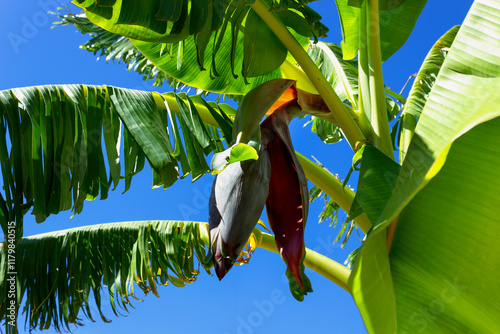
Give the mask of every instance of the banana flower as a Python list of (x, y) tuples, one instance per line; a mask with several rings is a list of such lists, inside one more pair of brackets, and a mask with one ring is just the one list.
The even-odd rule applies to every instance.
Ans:
[[(213, 183), (209, 204), (209, 219), (210, 241), (212, 256), (217, 277), (221, 280), (233, 265), (249, 238), (263, 210), (269, 191), (269, 185), (271, 174), (271, 168), (266, 145), (261, 145), (258, 160), (249, 160), (233, 163), (227, 166), (221, 173), (217, 174)], [(262, 135), (264, 143), (269, 141)]]
[[(209, 211), (210, 248), (216, 274), (221, 280), (237, 259), (257, 223), (265, 205), (270, 226), (274, 233), (278, 251), (287, 266), (287, 276), (289, 280), (291, 292), (296, 299), (303, 300), (304, 295), (312, 291), (310, 281), (304, 273), (303, 261), (305, 256), (304, 231), (309, 205), (307, 180), (294, 151), (288, 127), (290, 120), (289, 110), (291, 105), (297, 107), (295, 89), (291, 83), (282, 80), (268, 83), (262, 90), (268, 93), (270, 88), (278, 87), (275, 100), (270, 99), (270, 105), (263, 111), (262, 116), (268, 109), (273, 110), (260, 126), (260, 146), (258, 146), (258, 159), (234, 162), (228, 165), (215, 177), (210, 198)], [(293, 97), (293, 101), (274, 104), (286, 90)], [(240, 118), (255, 119), (248, 116), (244, 114)], [(239, 126), (249, 123), (240, 121)], [(253, 98), (261, 92), (255, 91)], [(239, 137), (250, 138), (249, 134)], [(247, 101), (247, 105), (251, 107), (252, 103)], [(246, 133), (254, 131), (250, 128)]]

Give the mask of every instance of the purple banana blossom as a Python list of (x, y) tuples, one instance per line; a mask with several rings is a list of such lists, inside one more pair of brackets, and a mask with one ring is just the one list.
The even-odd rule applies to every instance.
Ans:
[(307, 180), (294, 151), (288, 127), (291, 118), (286, 110), (287, 104), (279, 105), (260, 126), (260, 146), (258, 159), (231, 163), (215, 177), (210, 198), (209, 211), (210, 247), (216, 274), (221, 280), (237, 259), (257, 223), (265, 205), (270, 225), (275, 235), (276, 244), (280, 254), (287, 266), (287, 275), (289, 279), (291, 292), (296, 299), (301, 300), (306, 293), (312, 291), (310, 281), (304, 273), (303, 261), (305, 256), (304, 231), (309, 205)]
[(216, 175), (212, 188), (209, 204), (209, 223), (211, 252), (217, 277), (221, 280), (233, 265), (249, 238), (253, 229), (256, 225), (263, 210), (269, 190), (269, 185), (271, 174), (271, 168), (267, 148), (269, 135), (262, 133), (261, 146), (258, 160), (249, 160), (230, 164), (220, 173)]

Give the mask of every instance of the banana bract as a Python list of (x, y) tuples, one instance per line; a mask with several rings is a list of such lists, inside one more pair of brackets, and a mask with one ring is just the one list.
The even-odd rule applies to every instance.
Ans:
[(262, 134), (258, 159), (232, 163), (215, 177), (209, 202), (209, 220), (210, 242), (215, 271), (218, 278), (222, 279), (235, 262), (251, 234), (263, 210), (269, 190), (269, 184), (271, 176), (271, 167), (267, 149), (268, 135)]
[(311, 284), (304, 272), (303, 260), (305, 256), (304, 229), (306, 223), (309, 203), (307, 180), (294, 151), (288, 127), (291, 118), (285, 110), (277, 109), (261, 125), (261, 131), (269, 130), (271, 134), (268, 146), (268, 152), (272, 170), (268, 196), (266, 202), (266, 207), (269, 224), (275, 235), (275, 239), (278, 251), (287, 265), (287, 276), (289, 280), (291, 292), (296, 299), (303, 300), (303, 296), (308, 292), (312, 292)]

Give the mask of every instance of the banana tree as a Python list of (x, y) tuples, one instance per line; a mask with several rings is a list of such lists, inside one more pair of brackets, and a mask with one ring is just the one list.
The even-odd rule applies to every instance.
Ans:
[[(500, 332), (500, 306), (495, 298), (499, 291), (500, 251), (495, 239), (500, 227), (497, 210), (500, 146), (498, 136), (500, 108), (500, 0), (475, 0), (461, 27), (450, 27), (427, 54), (406, 99), (384, 85), (382, 66), (406, 41), (427, 1), (337, 0), (330, 5), (338, 10), (343, 36), (341, 47), (320, 41), (329, 31), (307, 0), (145, 1), (138, 2), (74, 0), (83, 13), (61, 15), (63, 25), (71, 24), (92, 38), (82, 48), (119, 61), (160, 85), (165, 83), (177, 89), (186, 86), (194, 87), (198, 94), (145, 92), (103, 85), (49, 85), (0, 91), (0, 157), (3, 185), (0, 201), (0, 223), (6, 240), (2, 244), (0, 278), (0, 314), (8, 334), (17, 331), (17, 316), (23, 313), (30, 328), (63, 330), (80, 323), (82, 314), (92, 320), (91, 299), (103, 320), (101, 292), (106, 288), (114, 314), (129, 306), (136, 287), (156, 295), (160, 284), (179, 286), (194, 282), (201, 270), (224, 278), (234, 264), (243, 265), (257, 247), (280, 254), (293, 297), (303, 301), (314, 285), (305, 274), (305, 266), (327, 278), (353, 296), (369, 333), (437, 333)], [(209, 222), (173, 221), (148, 221), (103, 224), (23, 237), (23, 216), (31, 212), (39, 223), (67, 209), (80, 214), (86, 200), (107, 199), (109, 188), (115, 189), (123, 178), (127, 191), (133, 177), (144, 169), (147, 160), (153, 172), (153, 186), (167, 188), (190, 174), (193, 181), (210, 172), (217, 175), (211, 193)], [(364, 235), (362, 245), (349, 257), (352, 267), (343, 265), (304, 246), (309, 199), (306, 179), (315, 185), (310, 191), (311, 201), (324, 191), (328, 204), (322, 217), (335, 215), (340, 208), (349, 215), (338, 236), (357, 230)], [(287, 124), (301, 117), (310, 117), (313, 131), (328, 145), (345, 139), (352, 149), (352, 169), (359, 171), (356, 192), (329, 171), (294, 150)], [(273, 235), (256, 228), (265, 204)], [(206, 100), (215, 92), (238, 103), (238, 108)]]

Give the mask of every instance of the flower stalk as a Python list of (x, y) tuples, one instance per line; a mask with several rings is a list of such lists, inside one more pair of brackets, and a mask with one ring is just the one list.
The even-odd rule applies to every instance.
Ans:
[[(342, 182), (327, 170), (308, 159), (299, 153), (296, 153), (298, 158), (307, 178), (316, 185), (338, 204), (345, 212), (349, 212), (355, 196), (355, 193), (350, 188), (342, 186)], [(365, 213), (364, 213), (355, 219), (356, 223), (366, 235), (372, 225)]]
[[(339, 263), (333, 260), (310, 249), (306, 248), (304, 261), (304, 265), (308, 268), (320, 274), (350, 293), (348, 282), (351, 270)], [(262, 242), (257, 246), (271, 252), (278, 253), (274, 239), (272, 235), (266, 233), (262, 233)]]
[(269, 11), (268, 6), (261, 0), (257, 0), (250, 6), (262, 19), (276, 35), (289, 51), (306, 74), (324, 100), (330, 111), (334, 116), (336, 121), (342, 130), (352, 149), (355, 150), (357, 142), (365, 140), (365, 138), (357, 124), (346, 109), (336, 93), (306, 52), (276, 15)]

